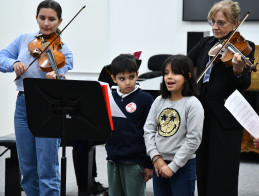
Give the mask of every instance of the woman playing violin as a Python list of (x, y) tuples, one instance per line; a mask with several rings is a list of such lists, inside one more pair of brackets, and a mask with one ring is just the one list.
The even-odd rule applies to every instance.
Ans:
[[(20, 77), (16, 81), (17, 91), (19, 91), (17, 98), (14, 121), (15, 123), (15, 130), (17, 149), (20, 169), (22, 176), (22, 180), (21, 185), (27, 196), (35, 196), (39, 195), (56, 196), (60, 196), (60, 181), (59, 168), (58, 151), (60, 144), (60, 139), (48, 138), (39, 138), (32, 135), (28, 127), (27, 121), (25, 99), (24, 94), (23, 79), (28, 77), (39, 78), (55, 78), (56, 76), (54, 72), (41, 72), (37, 59), (27, 70), (27, 66), (34, 60), (34, 57), (30, 55), (28, 48), (28, 43), (35, 39), (38, 34), (49, 35), (58, 31), (58, 26), (61, 24), (62, 20), (61, 16), (62, 12), (61, 6), (56, 1), (50, 0), (46, 0), (41, 2), (38, 6), (36, 14), (36, 20), (39, 26), (39, 32), (22, 34), (15, 39), (10, 45), (0, 51), (0, 71), (5, 72), (10, 72), (15, 71), (16, 75)], [(73, 69), (73, 57), (71, 52), (64, 43), (60, 51), (64, 54), (66, 61), (66, 65), (58, 70), (61, 77), (69, 70)]]
[[(203, 136), (201, 144), (197, 152), (197, 178), (198, 192), (199, 196), (238, 196), (238, 179), (241, 143), (242, 137), (242, 127), (224, 106), (224, 103), (228, 96), (236, 90), (243, 91), (249, 87), (251, 80), (251, 75), (250, 70), (242, 60), (240, 53), (234, 54), (231, 62), (233, 66), (227, 66), (221, 61), (214, 61), (212, 65), (205, 73), (199, 82), (200, 90), (200, 99), (203, 105), (205, 112), (205, 118), (203, 130)], [(202, 38), (199, 42), (188, 54), (197, 69), (197, 75), (199, 76), (210, 61), (208, 53), (215, 44), (227, 38), (236, 27), (238, 25), (240, 10), (238, 3), (230, 0), (225, 0), (217, 3), (212, 7), (208, 14), (208, 20), (212, 27), (213, 36)], [(247, 41), (252, 49), (247, 57), (253, 62), (255, 46), (253, 42)]]

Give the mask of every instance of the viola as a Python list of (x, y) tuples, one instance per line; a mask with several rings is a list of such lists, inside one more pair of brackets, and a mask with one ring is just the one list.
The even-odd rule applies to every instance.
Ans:
[[(62, 53), (58, 52), (61, 48), (62, 47), (62, 43), (60, 40), (60, 35), (75, 18), (86, 6), (83, 6), (77, 13), (69, 22), (58, 34), (54, 33), (48, 36), (45, 36), (41, 34), (36, 37), (36, 39), (32, 40), (28, 45), (28, 47), (32, 55), (36, 58), (28, 65), (27, 70), (37, 59), (42, 58), (41, 62), (39, 62), (39, 65), (41, 70), (46, 72), (54, 70), (58, 78), (59, 77), (58, 68), (62, 68), (66, 63)], [(14, 81), (15, 81), (21, 77), (22, 76), (17, 76)], [(44, 54), (46, 54), (45, 58)], [(41, 57), (43, 54), (43, 58)], [(56, 62), (57, 59), (57, 64)]]
[[(40, 68), (41, 71), (47, 72), (54, 71), (58, 79), (60, 78), (59, 76), (58, 69), (62, 68), (66, 63), (65, 57), (63, 53), (59, 52), (59, 51), (62, 47), (62, 43), (59, 36), (58, 35), (58, 38), (56, 33), (52, 33), (51, 35), (47, 35), (47, 36), (40, 34), (33, 40), (28, 44), (28, 48), (30, 52), (30, 54), (34, 57), (38, 57), (38, 64)], [(45, 52), (41, 52), (44, 51), (45, 49)]]
[(232, 66), (232, 59), (235, 53), (239, 53), (240, 54), (242, 59), (246, 64), (247, 66), (251, 68), (251, 70), (256, 72), (256, 65), (252, 64), (246, 57), (248, 55), (249, 55), (252, 50), (247, 41), (245, 41), (244, 37), (240, 35), (240, 33), (239, 32), (235, 32), (229, 41), (230, 42), (226, 44), (225, 48), (220, 51), (220, 53), (219, 51), (221, 47), (225, 44), (226, 40), (224, 40), (214, 45), (211, 49), (208, 54), (209, 56), (213, 57), (219, 52), (219, 54), (215, 61), (221, 61), (227, 66)]
[(235, 53), (239, 53), (243, 57), (241, 57), (244, 62), (250, 67), (252, 71), (256, 71), (256, 68), (257, 64), (253, 65), (237, 47), (238, 47), (242, 50), (244, 50), (243, 52), (248, 54), (251, 52), (251, 48), (247, 42), (244, 39), (237, 31), (239, 27), (246, 19), (249, 15), (251, 11), (248, 11), (242, 20), (238, 25), (235, 30), (231, 33), (229, 37), (220, 44), (213, 47), (211, 51), (208, 53), (211, 53), (213, 58), (211, 59), (209, 63), (198, 77), (197, 79), (197, 83), (198, 83), (208, 69), (210, 68), (214, 61), (221, 60), (227, 65), (232, 66), (232, 59)]

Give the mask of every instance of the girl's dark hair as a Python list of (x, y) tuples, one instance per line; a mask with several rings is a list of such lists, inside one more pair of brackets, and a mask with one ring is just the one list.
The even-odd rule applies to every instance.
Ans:
[(165, 60), (163, 64), (162, 69), (163, 80), (160, 86), (160, 90), (162, 97), (162, 98), (167, 99), (165, 98), (170, 98), (171, 94), (171, 93), (167, 88), (164, 79), (165, 73), (165, 69), (167, 66), (171, 66), (172, 71), (176, 74), (180, 74), (184, 77), (185, 81), (183, 86), (182, 95), (183, 96), (198, 96), (198, 89), (196, 80), (195, 75), (193, 69), (193, 64), (190, 58), (184, 55), (177, 54), (179, 55), (173, 55), (169, 57)]
[(59, 3), (53, 0), (45, 0), (43, 1), (38, 5), (36, 15), (37, 17), (39, 13), (41, 8), (50, 8), (56, 11), (59, 21), (60, 20), (62, 16), (62, 9)]
[(111, 71), (113, 76), (116, 77), (117, 74), (122, 73), (128, 72), (131, 73), (135, 72), (136, 74), (138, 71), (138, 67), (135, 59), (133, 55), (127, 54), (120, 54), (120, 55), (113, 59), (112, 63), (111, 64)]
[[(45, 0), (43, 1), (38, 5), (36, 15), (37, 17), (40, 11), (40, 9), (45, 8), (50, 8), (56, 11), (59, 21), (62, 17), (62, 9), (59, 3), (53, 0)], [(58, 27), (56, 30), (56, 33), (60, 33), (60, 29)]]

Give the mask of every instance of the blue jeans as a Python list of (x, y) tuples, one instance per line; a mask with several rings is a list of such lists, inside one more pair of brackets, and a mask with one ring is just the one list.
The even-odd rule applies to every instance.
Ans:
[(15, 123), (15, 130), (17, 150), (22, 180), (21, 184), (27, 196), (60, 196), (60, 179), (59, 170), (58, 151), (60, 144), (60, 139), (52, 138), (44, 138), (34, 137), (31, 133), (28, 127), (25, 100), (24, 94), (22, 94), (17, 96), (15, 115), (14, 119)]
[[(154, 195), (157, 196), (194, 196), (195, 187), (196, 173), (196, 159), (191, 159), (193, 160), (190, 160), (181, 168), (170, 178), (157, 177), (155, 171), (154, 169), (153, 171), (153, 183)], [(168, 163), (170, 162), (166, 161), (168, 165)]]

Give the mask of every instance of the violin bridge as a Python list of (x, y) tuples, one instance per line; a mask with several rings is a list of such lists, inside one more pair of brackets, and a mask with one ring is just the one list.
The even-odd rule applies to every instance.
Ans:
[(43, 51), (49, 44), (49, 42), (46, 41), (42, 43)]

